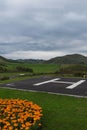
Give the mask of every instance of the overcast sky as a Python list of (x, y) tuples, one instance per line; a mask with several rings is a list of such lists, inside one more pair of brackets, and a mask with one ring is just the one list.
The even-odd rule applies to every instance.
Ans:
[(7, 57), (5, 58), (18, 59), (33, 59), (31, 58), (38, 59), (49, 59), (56, 56), (64, 56), (62, 55), (77, 53), (82, 54), (87, 56), (87, 0), (36, 0), (0, 0), (0, 55)]

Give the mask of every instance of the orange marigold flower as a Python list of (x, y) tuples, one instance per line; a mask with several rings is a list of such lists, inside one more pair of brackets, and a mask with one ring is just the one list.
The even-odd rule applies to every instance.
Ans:
[(20, 129), (20, 130), (22, 129), (29, 130), (32, 125), (35, 125), (35, 123), (38, 123), (38, 128), (41, 124), (39, 123), (42, 116), (43, 116), (42, 113), (42, 108), (36, 104), (33, 104), (33, 102), (30, 102), (26, 100), (14, 99), (0, 99), (0, 125), (1, 123), (0, 128), (2, 130), (11, 130), (15, 129), (16, 130)]
[(18, 123), (14, 123), (14, 126), (17, 127), (18, 125)]
[(24, 124), (27, 126), (31, 126), (31, 123), (27, 122)]
[(13, 130), (13, 127), (11, 126), (10, 125), (9, 130)]

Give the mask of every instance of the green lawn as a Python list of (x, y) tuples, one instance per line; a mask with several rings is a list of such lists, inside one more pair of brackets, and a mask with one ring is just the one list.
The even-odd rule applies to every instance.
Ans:
[(87, 99), (83, 98), (78, 98), (65, 96), (53, 95), (45, 93), (22, 91), (16, 90), (4, 89), (0, 88), (0, 98), (11, 98), (28, 99), (30, 101), (34, 101), (32, 102), (36, 103), (42, 107), (43, 111), (43, 115), (44, 115), (42, 120), (43, 122), (43, 130), (87, 130)]

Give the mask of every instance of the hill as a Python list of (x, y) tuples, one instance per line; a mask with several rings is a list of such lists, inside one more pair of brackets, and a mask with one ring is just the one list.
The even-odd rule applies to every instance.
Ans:
[(71, 55), (67, 55), (60, 57), (56, 57), (49, 60), (44, 63), (51, 63), (64, 64), (87, 64), (87, 57), (84, 56), (79, 54), (73, 54)]
[(5, 65), (8, 61), (9, 63), (9, 60), (1, 56), (0, 57), (0, 65)]

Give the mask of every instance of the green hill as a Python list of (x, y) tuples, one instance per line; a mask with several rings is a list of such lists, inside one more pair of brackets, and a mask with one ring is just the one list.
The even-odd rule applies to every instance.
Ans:
[(87, 64), (87, 57), (84, 56), (79, 54), (74, 54), (70, 55), (66, 55), (61, 57), (56, 57), (51, 59), (45, 62), (47, 63), (51, 63), (64, 64)]
[(4, 65), (9, 62), (9, 60), (1, 56), (0, 57), (0, 65)]

